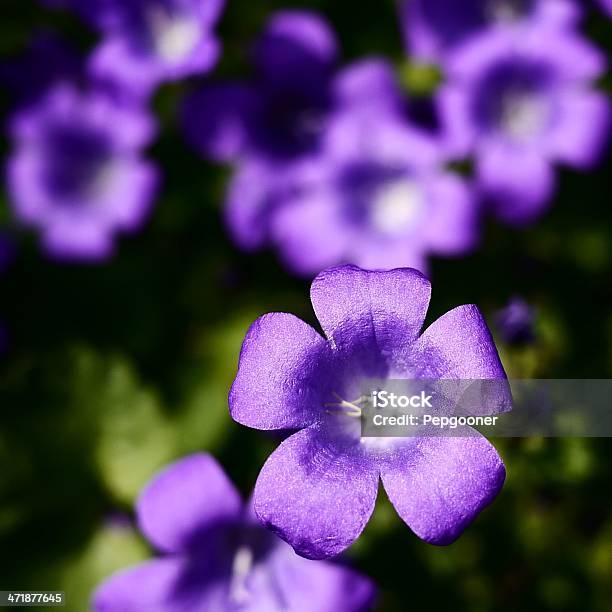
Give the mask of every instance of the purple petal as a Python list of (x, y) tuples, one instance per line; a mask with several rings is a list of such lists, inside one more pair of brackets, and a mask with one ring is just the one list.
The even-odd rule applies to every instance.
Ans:
[(432, 544), (445, 545), (452, 543), (474, 519), (480, 511), (492, 501), (501, 489), (505, 478), (504, 464), (494, 448), (482, 436), (462, 437), (446, 437), (437, 436), (421, 438), (418, 443), (418, 448), (394, 456), (382, 469), (382, 481), (390, 500), (400, 516), (419, 537)]
[(530, 2), (518, 3), (511, 0), (498, 2), (492, 4), (486, 0), (467, 0), (459, 13), (456, 9), (455, 0), (403, 0), (400, 6), (400, 16), (407, 45), (414, 54), (428, 61), (452, 58), (452, 54), (484, 33), (499, 32), (510, 34), (525, 27), (530, 27), (541, 32), (549, 31), (569, 32), (578, 22), (582, 13), (578, 3), (573, 0), (534, 0)]
[(520, 47), (527, 53), (532, 53), (544, 61), (548, 62), (558, 70), (560, 75), (571, 82), (581, 81), (587, 83), (596, 79), (606, 72), (607, 60), (605, 54), (582, 35), (569, 31), (559, 31), (552, 29), (541, 31), (531, 29), (528, 34), (525, 47)]
[(238, 247), (247, 251), (252, 251), (262, 247), (268, 238), (270, 213), (273, 208), (277, 198), (276, 187), (273, 171), (267, 164), (251, 160), (238, 167), (230, 181), (225, 208), (225, 222), (229, 232)]
[(208, 454), (194, 454), (173, 464), (162, 472), (147, 486), (138, 499), (137, 508), (139, 527), (149, 540), (158, 550), (168, 552), (178, 552), (187, 550), (195, 544), (204, 531), (212, 526), (238, 519), (242, 509), (242, 504), (239, 494), (218, 463)]
[(314, 329), (293, 315), (282, 313), (272, 313), (263, 316), (252, 324), (245, 338), (240, 355), (237, 375), (229, 395), (230, 412), (233, 419), (247, 426), (263, 430), (303, 428), (316, 419), (315, 406), (321, 406), (320, 392), (331, 373), (327, 367), (331, 352), (327, 343)]
[(251, 117), (258, 97), (251, 87), (238, 83), (227, 83), (204, 88), (190, 95), (184, 103), (182, 111), (182, 125), (185, 136), (191, 145), (203, 156), (220, 162), (231, 161), (245, 151), (249, 142)]
[(429, 281), (418, 271), (409, 268), (386, 271), (369, 271), (348, 265), (326, 270), (316, 277), (311, 286), (311, 300), (318, 319), (328, 338), (338, 347), (357, 345), (375, 347), (384, 353), (410, 343), (417, 337), (424, 321), (429, 303), (431, 288)]
[(610, 130), (611, 108), (609, 100), (602, 93), (585, 91), (577, 92), (571, 91), (564, 94), (559, 102), (561, 107), (559, 113), (562, 119), (551, 132), (548, 147), (551, 154), (557, 159), (573, 167), (588, 169), (598, 162), (609, 140)]
[(206, 575), (202, 572), (194, 572), (187, 559), (176, 557), (169, 557), (144, 563), (138, 566), (116, 573), (104, 582), (93, 595), (92, 607), (95, 612), (140, 612), (144, 610), (159, 612), (194, 612), (207, 609), (207, 600)]
[(442, 86), (437, 94), (437, 99), (442, 127), (442, 142), (447, 155), (452, 158), (462, 158), (470, 155), (478, 138), (477, 124), (473, 121), (472, 108), (471, 86), (460, 83), (450, 83)]
[(399, 266), (412, 268), (426, 275), (428, 268), (426, 251), (421, 242), (413, 236), (400, 235), (399, 237), (372, 236), (361, 237), (360, 241), (353, 239), (358, 245), (345, 259), (352, 262), (365, 269), (385, 271), (394, 269)]
[(146, 100), (151, 94), (162, 78), (156, 67), (150, 65), (145, 58), (135, 57), (123, 39), (110, 37), (104, 40), (92, 51), (88, 61), (88, 70), (92, 79), (99, 87), (107, 90), (118, 100), (129, 102), (131, 100)]
[(431, 363), (432, 373), (435, 378), (468, 380), (479, 379), (505, 379), (506, 376), (490, 332), (478, 308), (472, 304), (454, 308), (438, 319), (426, 329), (415, 345), (416, 351)]
[[(305, 559), (295, 554), (292, 549), (283, 544), (287, 550), (278, 556), (276, 567), (277, 571), (276, 578), (287, 599), (287, 609), (303, 612), (336, 612), (340, 609), (344, 612), (364, 612), (372, 607), (376, 592), (375, 586), (370, 579), (347, 567), (333, 563)], [(269, 583), (264, 586), (270, 590)]]
[(317, 80), (326, 75), (336, 60), (338, 53), (338, 46), (335, 34), (323, 17), (312, 11), (286, 10), (274, 14), (257, 43), (254, 52), (254, 60), (259, 72), (272, 82), (294, 82), (299, 83), (300, 79)]
[(599, 77), (606, 69), (606, 58), (600, 50), (582, 37), (570, 31), (534, 27), (533, 23), (522, 27), (490, 30), (468, 42), (455, 52), (448, 60), (447, 69), (453, 79), (476, 81), (480, 76), (493, 62), (511, 59), (535, 61), (543, 63), (557, 72), (558, 76), (570, 82), (587, 82)]
[(208, 0), (204, 3), (199, 1), (195, 3), (200, 19), (201, 24), (204, 26), (212, 27), (219, 21), (226, 5), (226, 0)]
[(401, 106), (402, 98), (392, 65), (384, 59), (374, 58), (355, 62), (338, 73), (334, 80), (335, 99), (344, 107), (350, 107), (354, 105), (371, 104), (388, 105), (392, 108)]
[(101, 262), (113, 256), (115, 252), (115, 247), (112, 235), (106, 228), (100, 226), (94, 221), (86, 219), (76, 219), (70, 222), (55, 222), (45, 229), (42, 238), (42, 246), (45, 252), (53, 259), (64, 262)]
[(541, 216), (550, 202), (556, 187), (556, 176), (551, 163), (540, 153), (528, 148), (507, 146), (500, 143), (496, 145), (491, 144), (479, 153), (477, 170), (479, 187), (485, 196), (492, 200), (495, 214), (508, 223), (519, 225), (531, 223)]
[(431, 204), (429, 217), (423, 227), (424, 239), (427, 245), (433, 252), (444, 255), (460, 255), (473, 248), (477, 242), (479, 231), (478, 215), (479, 208), (474, 195), (463, 179), (454, 174), (447, 173), (439, 175), (429, 182), (428, 189), (428, 197)]
[(263, 524), (289, 543), (299, 555), (312, 559), (322, 559), (336, 555), (349, 547), (362, 531), (374, 508), (378, 485), (378, 472), (367, 456), (359, 454), (359, 449), (353, 450), (325, 445), (316, 429), (308, 428), (295, 434), (283, 442), (267, 461), (261, 471), (256, 484), (254, 497), (255, 511)]
[(534, 16), (534, 20), (544, 25), (548, 25), (559, 28), (567, 28), (577, 25), (583, 13), (581, 3), (574, 0), (538, 0)]
[(399, 114), (388, 107), (377, 105), (373, 99), (370, 105), (357, 105), (346, 112), (338, 113), (329, 123), (324, 142), (326, 150), (337, 162), (361, 162), (374, 160), (379, 164), (416, 169), (427, 169), (440, 162), (442, 153), (438, 142), (422, 131), (404, 120)]
[(351, 236), (347, 231), (346, 224), (340, 214), (340, 205), (332, 193), (315, 191), (311, 193), (299, 194), (280, 208), (273, 217), (271, 227), (272, 240), (277, 245), (288, 268), (300, 275), (312, 276), (329, 266), (344, 262)]

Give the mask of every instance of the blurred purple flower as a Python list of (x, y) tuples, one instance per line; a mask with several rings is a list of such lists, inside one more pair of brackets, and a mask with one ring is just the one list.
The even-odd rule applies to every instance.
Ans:
[(461, 44), (495, 26), (504, 28), (529, 21), (540, 27), (567, 27), (576, 23), (581, 14), (578, 4), (573, 0), (466, 0), (459, 5), (456, 0), (402, 0), (400, 7), (401, 23), (410, 52), (423, 60), (438, 60)]
[(518, 297), (513, 297), (505, 307), (497, 312), (495, 316), (495, 324), (503, 340), (509, 344), (527, 344), (533, 342), (535, 338), (535, 309), (531, 306), (522, 298)]
[(247, 156), (282, 162), (316, 150), (326, 117), (333, 104), (333, 77), (338, 48), (335, 35), (323, 18), (308, 11), (285, 11), (274, 14), (254, 47), (253, 58), (257, 77), (251, 82), (236, 82), (207, 86), (191, 95), (184, 104), (183, 121), (185, 135), (191, 144), (204, 156), (219, 161), (232, 161)]
[[(186, 128), (195, 127), (192, 133), (203, 153), (219, 158), (238, 156), (238, 167), (228, 191), (225, 213), (228, 227), (239, 247), (250, 251), (269, 243), (277, 246), (288, 267), (297, 274), (312, 275), (333, 264), (346, 262), (377, 268), (412, 266), (424, 270), (428, 253), (454, 255), (465, 252), (475, 245), (478, 233), (476, 203), (463, 179), (442, 169), (443, 153), (435, 138), (408, 121), (406, 103), (397, 84), (392, 67), (383, 60), (369, 59), (352, 65), (329, 78), (329, 71), (306, 64), (305, 74), (314, 75), (329, 88), (328, 105), (316, 111), (321, 113), (316, 132), (308, 139), (292, 138), (291, 128), (299, 127), (299, 113), (277, 127), (287, 137), (277, 138), (275, 130), (254, 119), (252, 124), (264, 132), (251, 132), (243, 122), (248, 113), (239, 113), (236, 107), (222, 103), (232, 92), (245, 91), (235, 85), (196, 94), (187, 105)], [(314, 82), (308, 79), (297, 79), (298, 69), (286, 73), (301, 86)], [(240, 97), (245, 109), (248, 95)], [(294, 145), (279, 148), (280, 141)], [(299, 16), (310, 24), (312, 17)], [(269, 115), (278, 120), (278, 111)], [(273, 135), (269, 143), (264, 136)]]
[(447, 62), (449, 80), (440, 93), (440, 102), (451, 149), (458, 155), (476, 154), (478, 184), (484, 196), (492, 202), (494, 212), (507, 223), (522, 224), (531, 222), (543, 213), (555, 190), (556, 180), (553, 163), (561, 162), (578, 169), (587, 169), (598, 161), (607, 140), (611, 106), (603, 94), (591, 89), (591, 83), (605, 71), (606, 61), (604, 55), (578, 35), (536, 28), (524, 28), (520, 30), (499, 30), (488, 33), (466, 45)]
[(216, 461), (209, 455), (195, 454), (175, 463), (161, 473), (146, 487), (137, 504), (137, 515), (141, 531), (163, 556), (112, 576), (98, 588), (92, 601), (95, 612), (137, 612), (148, 610), (157, 612), (256, 611), (334, 612), (339, 609), (348, 612), (364, 611), (371, 608), (375, 588), (369, 580), (351, 569), (330, 563), (309, 561), (298, 556), (283, 542), (265, 531), (256, 520), (250, 506), (244, 506), (236, 490)]
[[(360, 535), (374, 508), (380, 477), (389, 498), (403, 520), (425, 541), (439, 545), (450, 544), (501, 489), (505, 476), (504, 464), (493, 447), (480, 435), (460, 437), (361, 438), (360, 419), (353, 418), (360, 409), (349, 401), (361, 394), (362, 379), (506, 379), (490, 333), (476, 306), (461, 306), (447, 313), (421, 333), (430, 298), (431, 284), (416, 270), (366, 271), (350, 265), (326, 270), (315, 279), (311, 288), (311, 301), (326, 338), (298, 318), (286, 313), (270, 313), (257, 320), (248, 331), (241, 350), (238, 372), (229, 395), (230, 414), (237, 422), (261, 430), (300, 429), (282, 443), (262, 468), (255, 489), (254, 508), (262, 522), (294, 547), (300, 555), (318, 560), (341, 553)], [(510, 399), (504, 392), (490, 411), (509, 409)], [(335, 411), (325, 409), (331, 402), (342, 407)]]
[(216, 64), (220, 53), (220, 44), (214, 33), (214, 28), (224, 8), (225, 0), (97, 0), (79, 5), (75, 8), (104, 35), (103, 40), (93, 53), (90, 62), (90, 71), (99, 81), (117, 88), (120, 94), (126, 91), (139, 96), (147, 96), (159, 83), (176, 80), (206, 72)]
[(14, 116), (10, 122), (14, 145), (7, 167), (8, 186), (14, 213), (20, 221), (41, 231), (44, 250), (51, 256), (58, 259), (92, 261), (106, 259), (114, 253), (114, 235), (120, 231), (134, 231), (142, 226), (151, 208), (159, 179), (156, 167), (140, 158), (141, 150), (152, 138), (155, 128), (153, 119), (141, 109), (120, 107), (99, 93), (82, 94), (67, 85), (58, 85), (38, 104)]
[(78, 80), (82, 73), (82, 61), (75, 49), (54, 34), (46, 32), (38, 33), (21, 56), (3, 61), (0, 65), (0, 86), (5, 89), (14, 107), (22, 107), (37, 102), (59, 80)]
[(426, 271), (428, 254), (459, 255), (474, 247), (478, 234), (477, 204), (464, 180), (442, 167), (436, 145), (413, 127), (395, 111), (385, 111), (384, 107), (369, 110), (357, 110), (335, 117), (329, 124), (324, 155), (293, 169), (293, 185), (271, 217), (271, 237), (289, 268), (298, 274), (313, 275), (325, 268), (340, 263), (353, 263), (369, 269), (388, 269), (408, 266)]

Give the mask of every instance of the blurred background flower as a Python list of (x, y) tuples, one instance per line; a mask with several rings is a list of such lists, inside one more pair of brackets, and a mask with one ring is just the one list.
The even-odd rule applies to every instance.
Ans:
[(531, 222), (540, 217), (550, 203), (557, 185), (552, 163), (558, 161), (580, 169), (587, 169), (600, 160), (610, 133), (610, 103), (606, 96), (591, 89), (591, 85), (606, 69), (605, 56), (580, 36), (531, 26), (524, 28), (494, 31), (471, 40), (447, 62), (448, 79), (440, 94), (451, 148), (464, 155), (475, 154), (477, 183), (484, 197), (491, 202), (493, 212), (506, 222), (518, 224)]
[(188, 611), (243, 610), (334, 612), (339, 609), (354, 612), (370, 609), (375, 597), (375, 587), (366, 577), (339, 563), (317, 563), (300, 557), (286, 544), (264, 529), (254, 515), (250, 501), (244, 506), (239, 494), (216, 461), (210, 455), (196, 454), (184, 458), (168, 467), (150, 482), (140, 496), (136, 507), (140, 529), (163, 556), (115, 574), (98, 587), (93, 599), (93, 609), (97, 612), (137, 612), (141, 610)]
[(114, 234), (119, 231), (132, 231), (140, 227), (150, 211), (159, 178), (156, 167), (140, 158), (140, 150), (153, 138), (154, 121), (148, 114), (135, 108), (119, 108), (104, 95), (94, 92), (83, 94), (68, 86), (58, 85), (39, 104), (13, 116), (10, 127), (15, 143), (7, 168), (7, 181), (15, 214), (20, 221), (41, 231), (43, 248), (51, 256), (61, 259), (93, 261), (110, 257), (114, 250)]

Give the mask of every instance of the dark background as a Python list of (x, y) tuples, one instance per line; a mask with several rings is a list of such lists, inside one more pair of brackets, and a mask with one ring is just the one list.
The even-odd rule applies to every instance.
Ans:
[[(18, 255), (0, 282), (0, 313), (10, 344), (0, 363), (0, 589), (67, 590), (68, 611), (85, 611), (91, 589), (109, 573), (148, 556), (147, 546), (129, 523), (133, 497), (156, 470), (172, 459), (203, 448), (215, 454), (246, 496), (275, 441), (258, 432), (245, 429), (229, 419), (226, 398), (244, 333), (252, 320), (267, 311), (288, 311), (314, 322), (308, 299), (309, 282), (293, 279), (270, 252), (244, 256), (233, 247), (223, 229), (220, 213), (228, 170), (203, 162), (185, 146), (177, 130), (176, 108), (195, 81), (162, 87), (153, 102), (162, 127), (150, 154), (164, 170), (164, 185), (150, 223), (139, 236), (122, 238), (116, 259), (102, 266), (57, 265), (44, 259), (34, 237), (12, 220), (5, 190), (0, 201), (0, 225), (14, 237)], [(611, 610), (612, 593), (612, 443), (606, 439), (538, 439), (495, 440), (506, 463), (509, 477), (501, 494), (453, 546), (439, 548), (421, 542), (397, 517), (382, 491), (373, 519), (348, 556), (381, 586), (380, 610)], [(487, 219), (480, 250), (462, 260), (435, 260), (432, 267), (433, 297), (429, 320), (462, 303), (478, 303), (489, 322), (512, 295), (520, 295), (537, 307), (537, 341), (533, 346), (513, 348), (497, 341), (510, 377), (571, 378), (606, 378), (612, 375), (612, 206), (609, 156), (607, 165), (589, 175), (560, 171), (560, 191), (547, 216), (530, 230), (512, 230)], [(377, 0), (312, 2), (230, 1), (219, 28), (225, 53), (210, 79), (249, 75), (248, 48), (272, 10), (304, 6), (323, 11), (338, 32), (345, 61), (376, 53), (389, 57), (412, 86), (393, 3)], [(30, 0), (2, 0), (0, 47), (3, 61), (17, 57), (40, 29), (54, 30), (85, 54), (97, 40), (95, 34), (70, 13), (46, 11)], [(612, 23), (593, 11), (583, 29), (600, 45), (612, 49)], [(3, 118), (11, 108), (8, 92), (1, 93)], [(3, 136), (2, 152), (8, 154), (11, 143)]]

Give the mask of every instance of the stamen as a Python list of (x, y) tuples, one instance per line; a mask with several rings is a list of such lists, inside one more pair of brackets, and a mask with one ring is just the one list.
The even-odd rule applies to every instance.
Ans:
[(247, 599), (249, 594), (246, 585), (246, 579), (253, 566), (253, 552), (248, 546), (242, 546), (237, 551), (233, 559), (232, 576), (230, 587), (230, 597), (231, 601), (237, 604), (244, 604)]
[(362, 396), (351, 402), (343, 399), (339, 394), (334, 391), (332, 395), (340, 401), (325, 403), (324, 406), (329, 409), (325, 411), (329, 414), (340, 413), (346, 416), (360, 418), (362, 414), (362, 410), (359, 405), (368, 397)]

